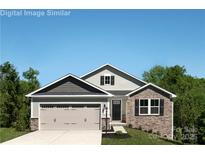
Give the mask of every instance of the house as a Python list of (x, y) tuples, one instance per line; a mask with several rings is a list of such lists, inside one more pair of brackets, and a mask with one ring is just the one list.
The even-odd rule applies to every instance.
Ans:
[[(176, 95), (151, 83), (147, 83), (109, 64), (106, 64), (80, 77), (70, 74), (67, 75), (27, 95), (25, 95), (31, 99), (31, 122), (30, 124), (31, 130), (92, 130), (99, 129), (101, 130), (105, 129), (106, 121), (109, 129), (111, 129), (113, 125), (121, 125), (125, 124), (133, 127), (134, 128), (140, 128), (143, 130), (151, 131), (159, 134), (164, 137), (172, 139), (173, 137), (173, 104), (172, 100)], [(107, 111), (107, 121), (106, 118), (106, 109)]]

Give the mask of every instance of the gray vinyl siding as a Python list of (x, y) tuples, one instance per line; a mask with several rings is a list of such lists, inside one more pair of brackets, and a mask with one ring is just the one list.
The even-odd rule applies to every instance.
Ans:
[(31, 114), (31, 118), (38, 118), (39, 108), (39, 104), (37, 103), (31, 103), (31, 109), (32, 107)]
[(67, 102), (65, 103), (70, 104), (77, 102), (82, 102), (82, 104), (89, 103), (95, 103), (95, 102), (99, 104), (100, 103), (105, 104), (109, 101), (108, 100), (107, 98), (57, 98), (53, 97), (55, 98), (32, 98), (31, 107), (32, 108), (31, 113), (31, 118), (38, 118), (39, 116), (39, 104), (42, 103), (48, 103), (52, 104), (53, 103), (57, 103), (61, 104), (63, 101), (63, 103)]
[(69, 77), (62, 80), (48, 87), (43, 89), (33, 95), (37, 94), (40, 95), (105, 95), (105, 93), (85, 83), (70, 76)]
[(124, 96), (129, 93), (133, 91), (128, 90), (130, 91), (107, 91), (110, 93), (116, 96)]
[(85, 97), (79, 98), (81, 97), (75, 98), (59, 98), (53, 97), (51, 98), (33, 98), (33, 102), (107, 102), (107, 98), (83, 98)]

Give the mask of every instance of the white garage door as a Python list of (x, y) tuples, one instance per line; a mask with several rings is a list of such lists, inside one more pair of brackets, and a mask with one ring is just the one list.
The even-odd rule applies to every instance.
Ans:
[(89, 105), (74, 104), (70, 104), (62, 105), (64, 104), (59, 105), (51, 104), (41, 104), (40, 109), (40, 129), (43, 130), (99, 130), (100, 128), (100, 106), (98, 105), (93, 105), (89, 104)]

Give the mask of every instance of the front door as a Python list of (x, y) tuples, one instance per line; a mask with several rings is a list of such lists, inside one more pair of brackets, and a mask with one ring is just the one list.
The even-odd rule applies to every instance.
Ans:
[(112, 120), (121, 120), (121, 100), (112, 100)]

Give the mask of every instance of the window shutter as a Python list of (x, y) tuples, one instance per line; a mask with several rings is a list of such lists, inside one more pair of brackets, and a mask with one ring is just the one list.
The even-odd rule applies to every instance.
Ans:
[(135, 102), (135, 116), (139, 116), (139, 99), (136, 99)]
[(101, 76), (100, 79), (100, 85), (104, 85), (104, 76)]
[(163, 116), (164, 114), (164, 99), (160, 99), (160, 116)]
[(111, 85), (114, 85), (114, 78), (115, 80), (114, 76), (111, 76)]

